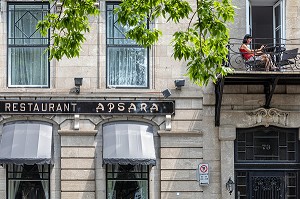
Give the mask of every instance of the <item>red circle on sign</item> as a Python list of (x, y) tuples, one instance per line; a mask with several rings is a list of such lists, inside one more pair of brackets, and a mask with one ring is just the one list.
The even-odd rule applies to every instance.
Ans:
[(202, 165), (200, 166), (200, 170), (202, 173), (206, 173), (208, 170), (208, 169), (207, 165)]

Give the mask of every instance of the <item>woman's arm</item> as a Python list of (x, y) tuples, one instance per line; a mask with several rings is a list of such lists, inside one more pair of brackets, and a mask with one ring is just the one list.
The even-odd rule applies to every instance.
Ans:
[(241, 48), (247, 51), (247, 53), (254, 53), (255, 55), (259, 55), (263, 54), (262, 50), (264, 46), (263, 45), (258, 49), (250, 49), (247, 45), (243, 44), (242, 44)]

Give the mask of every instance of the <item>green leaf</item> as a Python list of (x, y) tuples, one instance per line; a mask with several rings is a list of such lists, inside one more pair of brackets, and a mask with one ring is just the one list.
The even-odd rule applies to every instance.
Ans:
[[(79, 56), (79, 53), (81, 49), (81, 46), (85, 40), (84, 34), (90, 31), (88, 16), (93, 15), (97, 15), (100, 13), (98, 8), (95, 7), (94, 4), (98, 0), (80, 0), (76, 1), (70, 0), (62, 0), (62, 5), (63, 13), (57, 13), (50, 11), (44, 20), (40, 21), (37, 26), (43, 36), (47, 36), (50, 29), (51, 31), (51, 35), (52, 43), (49, 48), (50, 52), (49, 60), (54, 58), (58, 60), (62, 59), (63, 56), (70, 58)], [(51, 0), (51, 4), (57, 2)]]
[[(184, 0), (123, 0), (114, 11), (118, 18), (118, 22), (122, 25), (130, 26), (130, 30), (126, 33), (126, 37), (135, 40), (137, 44), (146, 47), (150, 47), (156, 43), (162, 34), (161, 30), (154, 28), (149, 28), (148, 24), (155, 23), (158, 18), (163, 17), (167, 22), (178, 23), (184, 23), (188, 26), (186, 30), (176, 31), (173, 35), (173, 39), (170, 41), (174, 49), (173, 55), (174, 59), (187, 61), (187, 71), (186, 75), (190, 78), (192, 82), (201, 86), (206, 84), (210, 81), (216, 81), (216, 77), (220, 74), (223, 76), (233, 71), (231, 69), (224, 67), (228, 54), (227, 46), (229, 38), (229, 30), (227, 26), (229, 22), (233, 22), (236, 8), (230, 0), (200, 0), (191, 2)], [(85, 40), (85, 34), (90, 31), (89, 20), (89, 15), (98, 15), (100, 10), (93, 5), (97, 0), (61, 0), (64, 12), (60, 13), (49, 13), (44, 20), (39, 22), (37, 26), (43, 36), (47, 36), (50, 29), (51, 31), (52, 44), (50, 47), (50, 59), (54, 58), (59, 60), (64, 56), (70, 58), (79, 56), (81, 46)], [(52, 3), (56, 1), (51, 0)], [(197, 2), (196, 6), (193, 4)]]

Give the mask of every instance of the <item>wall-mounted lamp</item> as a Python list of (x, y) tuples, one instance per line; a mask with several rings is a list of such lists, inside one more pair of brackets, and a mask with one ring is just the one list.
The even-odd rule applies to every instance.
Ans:
[(82, 84), (82, 79), (84, 78), (74, 78), (75, 86), (75, 93), (78, 94), (80, 93), (80, 87)]
[(235, 183), (232, 181), (231, 176), (228, 181), (226, 183), (226, 188), (227, 190), (230, 194), (231, 196), (232, 191), (233, 193)]
[(58, 13), (62, 12), (62, 3), (60, 2), (56, 2), (55, 5), (55, 12)]
[(178, 79), (174, 81), (174, 82), (176, 89), (181, 90), (181, 87), (185, 85), (185, 80), (183, 79)]
[(167, 97), (171, 96), (171, 91), (168, 89), (166, 89), (160, 92), (163, 94), (164, 98), (169, 98)]

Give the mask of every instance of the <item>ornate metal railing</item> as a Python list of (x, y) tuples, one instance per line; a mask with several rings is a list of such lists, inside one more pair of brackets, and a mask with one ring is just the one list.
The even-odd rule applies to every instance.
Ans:
[[(274, 42), (275, 40), (271, 38), (253, 38), (250, 48), (253, 49), (258, 49), (261, 45), (265, 46), (262, 51), (267, 55), (272, 63), (276, 68), (271, 72), (275, 71), (282, 72), (300, 72), (300, 39), (289, 40), (285, 40), (281, 39), (281, 42)], [(265, 63), (261, 61), (254, 58), (254, 59), (247, 60), (243, 58), (243, 54), (239, 50), (242, 44), (242, 39), (231, 38), (228, 47), (228, 61), (226, 64), (227, 67), (231, 67), (236, 71), (266, 71)]]

